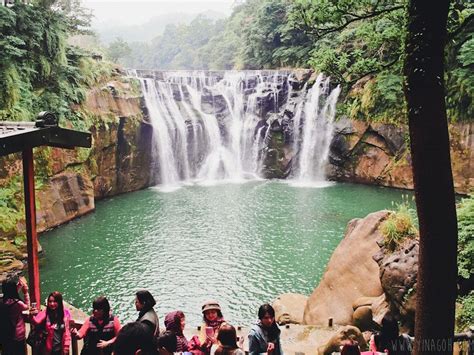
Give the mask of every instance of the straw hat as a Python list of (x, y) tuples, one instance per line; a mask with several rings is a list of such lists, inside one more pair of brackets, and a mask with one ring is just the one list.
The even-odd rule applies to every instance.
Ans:
[(216, 300), (207, 300), (202, 306), (202, 311), (203, 313), (206, 311), (210, 310), (214, 310), (221, 311), (221, 308), (219, 304)]

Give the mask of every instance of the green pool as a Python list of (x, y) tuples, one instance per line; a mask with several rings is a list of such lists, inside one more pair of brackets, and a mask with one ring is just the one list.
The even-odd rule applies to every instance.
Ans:
[(67, 301), (89, 313), (92, 299), (99, 295), (105, 295), (110, 299), (114, 312), (124, 321), (135, 320), (134, 293), (138, 288), (147, 288), (154, 294), (158, 302), (157, 309), (162, 321), (165, 313), (175, 309), (182, 309), (187, 316), (187, 323), (193, 325), (200, 324), (200, 303), (209, 298), (218, 299), (228, 320), (235, 324), (247, 325), (255, 319), (258, 306), (285, 292), (310, 294), (320, 279), (331, 254), (343, 236), (348, 221), (391, 206), (392, 202), (400, 202), (405, 191), (351, 184), (336, 184), (323, 188), (297, 188), (281, 182), (266, 181), (209, 186), (186, 186), (169, 193), (153, 188), (112, 198), (97, 203), (95, 212), (42, 235), (40, 241), (45, 251), (41, 269), (42, 293), (44, 297), (52, 290), (62, 290)]

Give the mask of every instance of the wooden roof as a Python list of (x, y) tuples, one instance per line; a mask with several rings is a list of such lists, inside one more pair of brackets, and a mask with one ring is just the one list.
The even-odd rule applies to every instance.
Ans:
[(12, 153), (21, 152), (26, 149), (41, 146), (48, 146), (64, 148), (84, 147), (87, 148), (91, 147), (92, 138), (90, 133), (61, 128), (58, 126), (58, 122), (56, 118), (53, 114), (46, 112), (41, 112), (36, 122), (22, 122), (0, 121), (0, 156), (4, 156)]

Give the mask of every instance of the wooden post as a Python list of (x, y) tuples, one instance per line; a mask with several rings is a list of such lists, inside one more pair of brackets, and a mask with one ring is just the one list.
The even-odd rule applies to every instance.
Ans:
[(38, 260), (38, 249), (36, 225), (36, 214), (35, 199), (34, 176), (33, 148), (27, 148), (22, 152), (23, 164), (24, 189), (25, 211), (25, 219), (27, 239), (28, 265), (29, 287), (31, 302), (36, 302), (38, 310), (40, 309), (41, 300), (40, 289), (39, 267)]

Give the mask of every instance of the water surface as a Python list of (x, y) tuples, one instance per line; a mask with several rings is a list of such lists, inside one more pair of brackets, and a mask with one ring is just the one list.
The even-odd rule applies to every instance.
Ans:
[(284, 183), (267, 181), (209, 186), (187, 186), (168, 193), (152, 188), (116, 197), (97, 203), (95, 212), (42, 235), (40, 241), (46, 253), (41, 268), (42, 293), (44, 298), (52, 290), (62, 291), (66, 300), (89, 313), (93, 298), (102, 294), (108, 296), (114, 311), (123, 322), (136, 319), (134, 307), (134, 292), (140, 288), (148, 288), (158, 301), (157, 309), (162, 322), (166, 312), (181, 308), (187, 316), (187, 324), (196, 325), (200, 322), (200, 306), (205, 299), (214, 298), (220, 301), (225, 317), (234, 324), (247, 325), (255, 319), (258, 306), (286, 292), (295, 292), (309, 295), (320, 280), (331, 254), (343, 236), (348, 221), (391, 206), (392, 201), (399, 203), (406, 192), (379, 187), (345, 184), (336, 184), (323, 188), (296, 188)]

